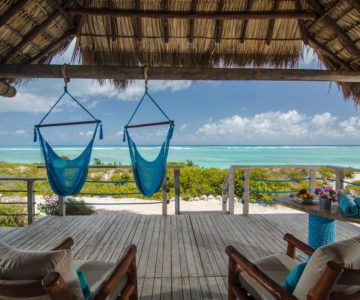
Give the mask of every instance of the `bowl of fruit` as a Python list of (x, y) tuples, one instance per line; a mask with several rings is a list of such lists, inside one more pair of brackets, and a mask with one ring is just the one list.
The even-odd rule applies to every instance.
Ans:
[(301, 189), (296, 195), (297, 198), (301, 199), (304, 204), (310, 204), (312, 203), (314, 199), (313, 195), (306, 190), (307, 189)]

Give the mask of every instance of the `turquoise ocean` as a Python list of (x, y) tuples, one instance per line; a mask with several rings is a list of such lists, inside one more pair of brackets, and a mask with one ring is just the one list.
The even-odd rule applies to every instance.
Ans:
[[(246, 164), (250, 165), (291, 164), (328, 165), (335, 165), (360, 168), (360, 146), (272, 146), (253, 146), (249, 145), (233, 146), (220, 145), (222, 146), (170, 146), (168, 162), (185, 162), (190, 159), (196, 164), (202, 167), (210, 167), (227, 168), (231, 165), (242, 165)], [(0, 161), (4, 161), (14, 163), (31, 163), (42, 162), (41, 152), (39, 146), (0, 146)], [(129, 152), (127, 146), (94, 146), (92, 156), (92, 163), (94, 158), (100, 159), (104, 164), (113, 163), (130, 164)], [(71, 158), (75, 158), (86, 146), (55, 146), (54, 149), (60, 155), (65, 155)], [(145, 158), (149, 160), (154, 159), (159, 151), (160, 147), (154, 146), (140, 146), (138, 148)]]

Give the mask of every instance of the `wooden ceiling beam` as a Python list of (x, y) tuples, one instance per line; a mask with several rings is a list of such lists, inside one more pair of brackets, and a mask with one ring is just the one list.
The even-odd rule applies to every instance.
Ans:
[[(270, 45), (274, 29), (275, 20), (273, 19), (272, 18), (269, 22), (267, 33), (267, 35), (266, 40), (267, 40), (266, 44), (269, 45)], [(278, 9), (280, 2), (280, 0), (275, 0), (273, 8), (273, 10), (275, 13)]]
[[(277, 69), (257, 68), (253, 69), (245, 68), (196, 68), (174, 67), (148, 67), (148, 79), (177, 80), (230, 80), (273, 81), (324, 81), (347, 82), (353, 82), (360, 83), (360, 72), (352, 71), (342, 71), (298, 69)], [(122, 67), (100, 66), (76, 65), (68, 65), (66, 71), (69, 78), (98, 79), (113, 79), (117, 80), (144, 79), (144, 71), (143, 67)], [(62, 71), (62, 65), (34, 64), (19, 65), (15, 64), (0, 64), (0, 78), (6, 78), (10, 79), (15, 78), (19, 79), (32, 78), (63, 78)]]
[(71, 26), (73, 23), (73, 19), (61, 5), (60, 6), (57, 0), (48, 0), (55, 8), (57, 10), (61, 12), (63, 16), (67, 21), (69, 26)]
[[(136, 36), (138, 41), (141, 42), (142, 40), (142, 29), (141, 20), (141, 16), (137, 16), (136, 19)], [(140, 0), (136, 0), (135, 3), (136, 11), (137, 13), (140, 9)], [(114, 17), (116, 17), (115, 14)]]
[[(327, 25), (330, 28), (336, 33), (348, 52), (353, 55), (357, 58), (359, 59), (360, 57), (360, 50), (356, 47), (352, 41), (346, 34), (340, 26), (333, 20), (328, 16), (326, 16), (323, 20)], [(321, 4), (316, 0), (306, 0), (320, 15), (324, 13), (326, 11), (325, 10)]]
[[(189, 24), (190, 28), (189, 33), (189, 42), (191, 43), (193, 42), (194, 34), (194, 29), (195, 21), (194, 19), (190, 19), (190, 23)], [(192, 0), (191, 5), (191, 12), (194, 13), (196, 12), (197, 2), (199, 1), (195, 0)]]
[[(303, 41), (305, 45), (307, 45), (309, 44), (308, 35), (305, 28), (305, 23), (303, 19), (299, 19), (298, 22), (298, 24), (302, 38)], [(301, 11), (301, 5), (300, 0), (295, 0), (295, 3), (297, 11)]]
[(337, 0), (334, 4), (320, 15), (307, 29), (309, 31), (315, 27), (318, 24), (322, 21), (336, 8), (339, 3), (343, 1), (344, 0)]
[[(246, 18), (243, 22), (241, 32), (240, 38), (240, 42), (243, 43), (245, 40), (246, 30), (247, 32), (248, 21)], [(250, 11), (253, 0), (248, 0), (246, 5), (246, 9), (245, 11), (246, 13)]]
[(24, 8), (24, 7), (28, 2), (28, 0), (19, 0), (19, 1), (10, 7), (0, 18), (0, 27), (7, 23), (12, 17), (22, 9)]
[(163, 19), (208, 19), (231, 20), (262, 19), (260, 20), (279, 19), (304, 19), (315, 20), (317, 16), (317, 13), (307, 12), (281, 11), (275, 13), (262, 11), (258, 12), (244, 13), (246, 12), (224, 12), (220, 13), (198, 12), (164, 12), (148, 10), (147, 11), (127, 10), (118, 10), (96, 9), (67, 9), (68, 13), (71, 15), (80, 15), (103, 16), (128, 17)]
[[(60, 10), (56, 10), (53, 14), (48, 17), (44, 22), (39, 25), (34, 27), (30, 32), (26, 34), (22, 40), (1, 60), (1, 63), (5, 63), (12, 59), (20, 49), (42, 32), (57, 18), (62, 14)], [(64, 3), (63, 8), (65, 8), (74, 0), (68, 0)]]
[[(220, 42), (222, 33), (223, 20), (218, 20), (217, 18), (215, 26), (215, 42), (218, 43)], [(220, 0), (218, 6), (218, 13), (221, 13), (223, 9), (224, 1), (222, 0)]]
[[(112, 41), (116, 41), (117, 31), (116, 22), (116, 18), (114, 17), (110, 17), (110, 23), (111, 31)], [(114, 5), (113, 0), (108, 0), (108, 5), (110, 9), (115, 9)]]
[[(169, 41), (169, 34), (168, 19), (164, 19), (164, 39), (165, 43), (168, 43)], [(168, 10), (168, 0), (163, 0), (163, 11), (167, 12)]]
[(348, 3), (360, 13), (360, 4), (359, 0), (347, 0)]

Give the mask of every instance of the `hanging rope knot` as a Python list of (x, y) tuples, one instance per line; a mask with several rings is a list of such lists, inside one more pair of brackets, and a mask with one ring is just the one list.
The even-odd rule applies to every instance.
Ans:
[(67, 91), (67, 83), (70, 82), (70, 78), (67, 76), (66, 75), (66, 64), (63, 64), (62, 67), (62, 76), (64, 80), (64, 90)]
[(145, 87), (146, 92), (148, 89), (148, 66), (144, 66), (144, 71)]

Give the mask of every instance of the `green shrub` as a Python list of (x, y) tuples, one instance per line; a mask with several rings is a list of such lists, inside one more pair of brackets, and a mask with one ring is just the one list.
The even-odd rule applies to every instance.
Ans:
[(0, 207), (0, 227), (22, 227), (27, 225), (27, 216), (21, 215), (23, 216), (3, 216), (3, 214), (26, 214), (27, 210), (26, 205), (18, 204), (1, 204)]
[[(77, 200), (73, 198), (68, 198), (67, 197), (66, 202), (76, 203), (80, 203), (78, 204), (66, 204), (65, 207), (66, 215), (91, 215), (96, 213), (95, 209), (91, 206), (85, 205), (80, 204), (83, 203), (85, 202), (82, 200)], [(59, 215), (59, 210), (57, 201), (59, 201), (54, 197), (50, 197), (52, 198), (46, 199), (46, 202), (38, 205), (38, 210), (46, 215), (52, 216)]]

